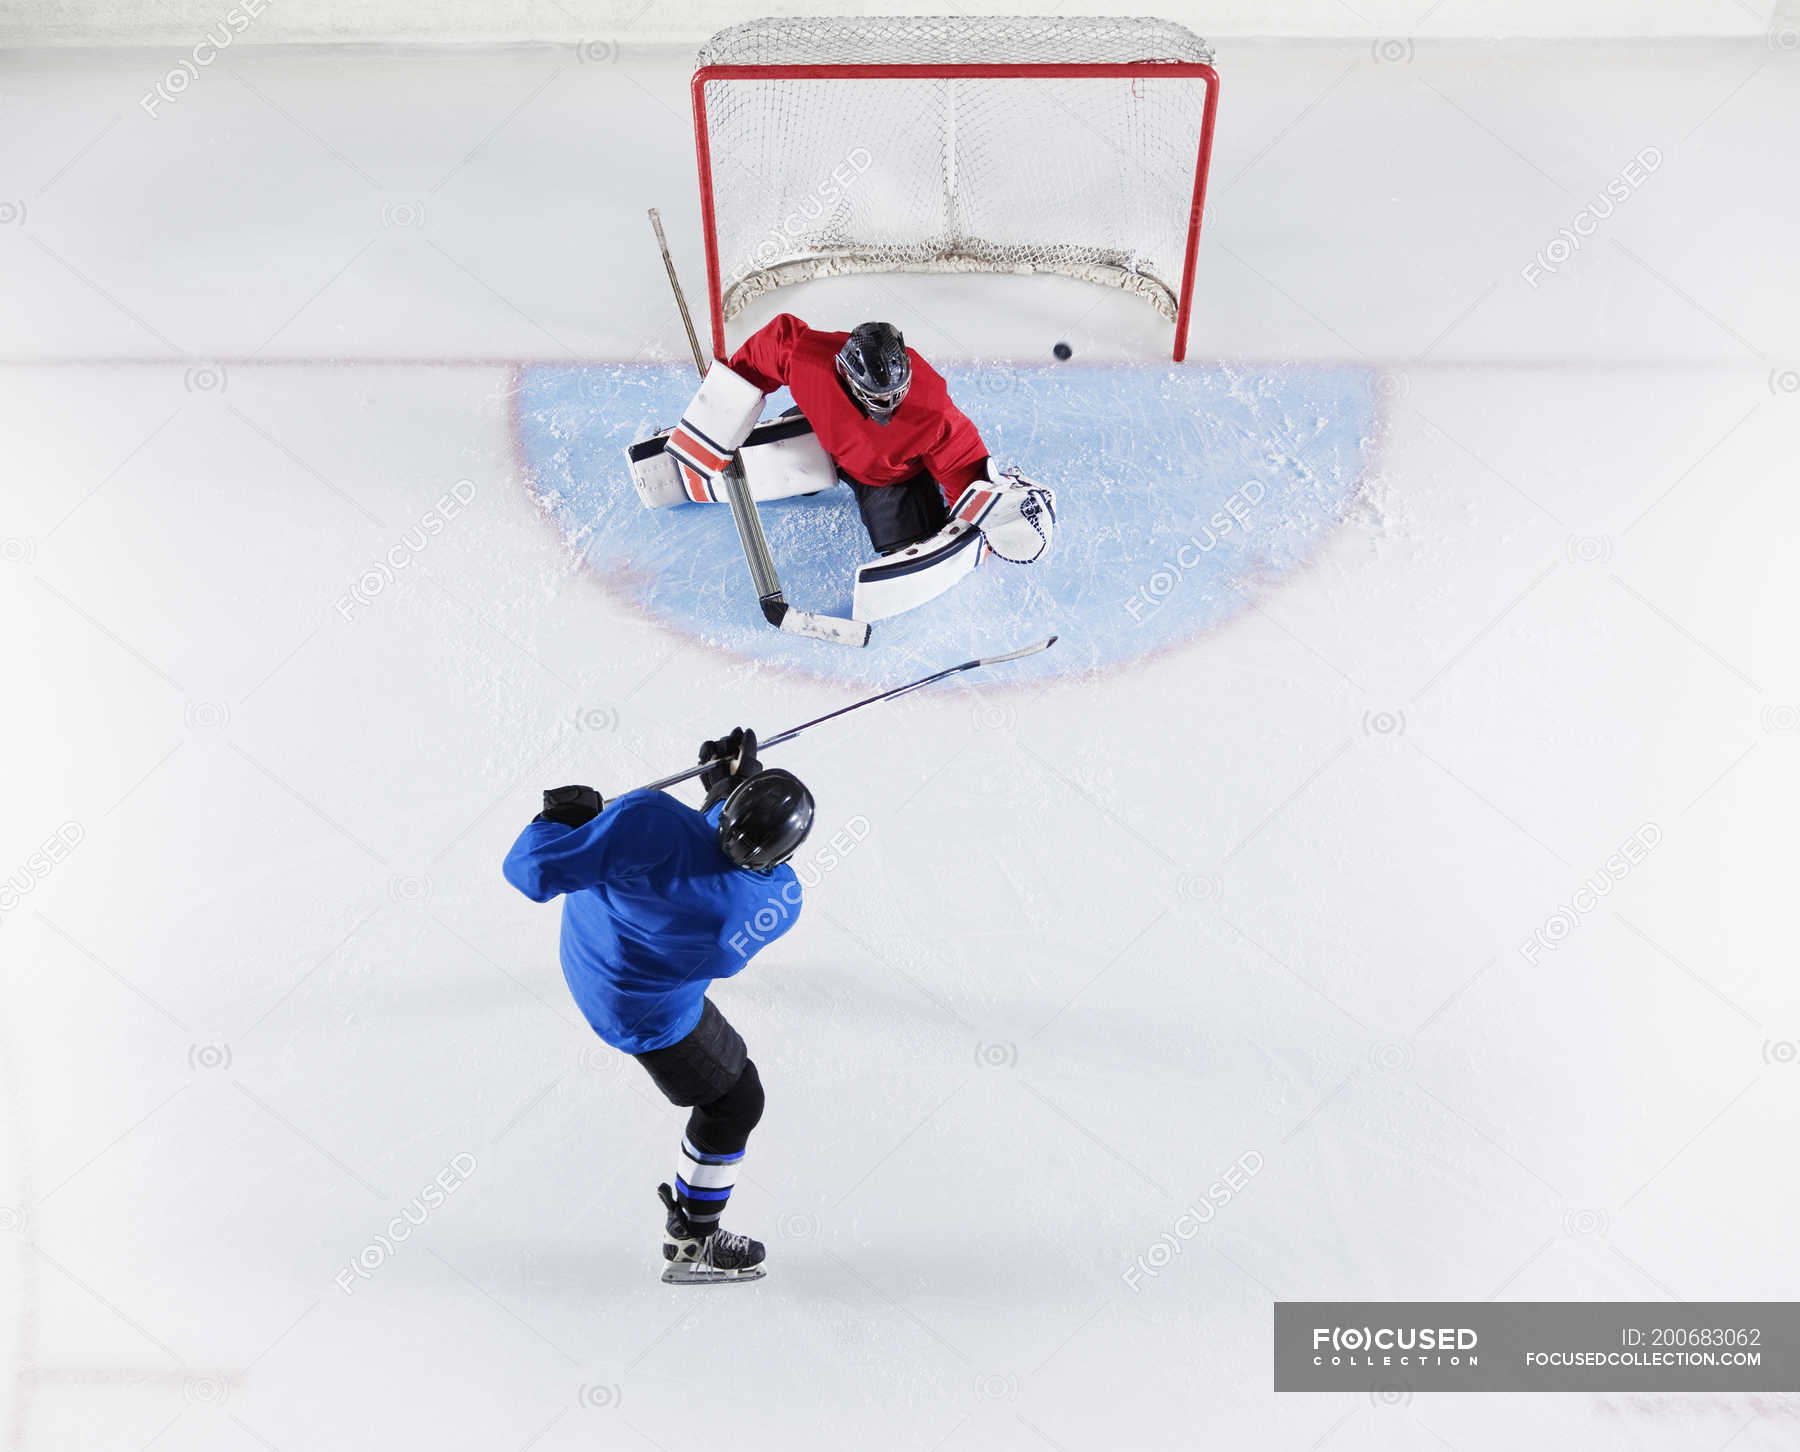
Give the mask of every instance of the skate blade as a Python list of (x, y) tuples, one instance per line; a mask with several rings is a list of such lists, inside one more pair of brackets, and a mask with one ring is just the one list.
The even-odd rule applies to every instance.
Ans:
[(662, 1283), (683, 1285), (716, 1284), (750, 1281), (762, 1278), (766, 1269), (761, 1265), (735, 1271), (731, 1271), (703, 1268), (690, 1264), (671, 1264), (664, 1267), (661, 1277)]

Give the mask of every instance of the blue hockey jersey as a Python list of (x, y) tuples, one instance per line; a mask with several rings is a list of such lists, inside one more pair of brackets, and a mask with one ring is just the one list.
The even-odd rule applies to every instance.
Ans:
[(502, 865), (507, 880), (534, 902), (564, 896), (560, 951), (565, 980), (588, 1022), (605, 1042), (632, 1054), (665, 1047), (685, 1037), (697, 1024), (710, 981), (735, 975), (757, 951), (790, 929), (801, 908), (798, 876), (786, 863), (765, 874), (735, 867), (717, 844), (716, 827), (722, 803), (703, 813), (660, 792), (637, 790), (610, 802), (598, 816), (579, 828), (535, 820), (523, 830)]

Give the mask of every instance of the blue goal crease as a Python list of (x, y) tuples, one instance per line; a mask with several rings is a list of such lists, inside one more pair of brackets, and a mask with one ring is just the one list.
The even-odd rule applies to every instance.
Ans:
[[(1039, 563), (1019, 567), (991, 558), (949, 593), (906, 615), (876, 623), (870, 648), (852, 651), (772, 631), (761, 618), (728, 509), (702, 504), (649, 512), (640, 505), (624, 464), (625, 447), (677, 418), (695, 386), (692, 369), (674, 365), (543, 365), (524, 369), (516, 402), (520, 442), (532, 487), (596, 575), (645, 614), (743, 659), (773, 661), (815, 674), (860, 682), (888, 682), (905, 668), (1007, 649), (1056, 632), (1059, 649), (1020, 665), (1021, 677), (1067, 675), (1136, 660), (1212, 629), (1244, 608), (1249, 590), (1302, 565), (1342, 519), (1362, 483), (1376, 432), (1376, 377), (1369, 368), (1340, 365), (969, 365), (944, 367), (953, 395), (976, 422), (997, 461), (1055, 488), (1058, 523), (1054, 549)], [(839, 487), (817, 496), (771, 502), (760, 509), (787, 601), (805, 609), (848, 616), (855, 568), (872, 556), (849, 490)], [(769, 414), (788, 404), (785, 392), (772, 399)]]

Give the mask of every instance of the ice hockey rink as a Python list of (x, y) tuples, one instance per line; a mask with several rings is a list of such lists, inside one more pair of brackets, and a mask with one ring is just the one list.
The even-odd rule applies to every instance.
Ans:
[[(619, 461), (623, 443), (679, 410), (692, 375), (644, 210), (659, 205), (690, 290), (702, 280), (687, 81), (694, 45), (233, 47), (153, 118), (141, 104), (172, 52), (68, 46), (0, 52), (5, 803), (0, 959), (0, 1443), (10, 1452), (819, 1447), (1080, 1452), (1152, 1447), (1774, 1451), (1800, 1443), (1792, 1397), (1273, 1395), (1269, 1324), (1274, 1300), (1796, 1300), (1800, 1021), (1792, 913), (1800, 758), (1800, 285), (1800, 14), (1722, 5), (1724, 35), (1499, 41), (1456, 4), (1378, 9), (1351, 38), (1214, 38), (1223, 91), (1188, 362), (1168, 363), (1169, 325), (1137, 300), (1065, 279), (870, 277), (815, 282), (761, 299), (731, 335), (788, 308), (825, 327), (884, 316), (944, 372), (999, 456), (1058, 487), (1057, 553), (1040, 568), (995, 563), (855, 652), (777, 634), (758, 620), (725, 510), (639, 511)], [(557, 968), (557, 915), (510, 890), (498, 863), (547, 785), (589, 781), (609, 796), (688, 763), (699, 740), (743, 722), (769, 733), (936, 667), (1057, 632), (1055, 650), (823, 726), (776, 755), (810, 784), (840, 860), (815, 869), (798, 926), (714, 996), (746, 1037), (769, 1097), (726, 1222), (768, 1243), (765, 1281), (702, 1291), (659, 1284), (657, 1182), (672, 1175), (680, 1115), (581, 1022)], [(845, 491), (764, 508), (791, 600), (841, 611), (862, 540)], [(1260, 500), (1216, 547), (1182, 549), (1252, 479)], [(1619, 178), (1625, 195), (1591, 231), (1576, 218)]]

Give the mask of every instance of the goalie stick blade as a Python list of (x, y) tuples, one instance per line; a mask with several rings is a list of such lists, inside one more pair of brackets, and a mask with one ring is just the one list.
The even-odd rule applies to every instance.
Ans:
[(871, 628), (867, 622), (851, 620), (800, 610), (789, 605), (782, 610), (776, 624), (784, 631), (810, 638), (852, 647), (865, 647), (870, 640)]

